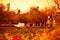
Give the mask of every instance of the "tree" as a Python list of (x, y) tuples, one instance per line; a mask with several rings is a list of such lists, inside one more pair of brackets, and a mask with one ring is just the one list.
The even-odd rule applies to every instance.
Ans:
[(27, 20), (26, 18), (26, 14), (20, 14), (19, 19), (19, 21), (23, 23), (27, 23), (26, 19)]
[(6, 7), (2, 4), (0, 4), (0, 22), (1, 22), (4, 14), (3, 13), (3, 12), (5, 8)]
[(48, 15), (47, 17), (47, 14), (44, 12), (40, 11), (38, 7), (32, 7), (31, 9), (30, 7), (30, 11), (25, 13), (26, 14), (20, 14), (20, 22), (29, 23), (33, 24), (34, 22), (35, 24), (38, 23), (36, 24), (41, 23), (43, 22), (46, 23)]
[(9, 18), (10, 22), (14, 23), (18, 23), (19, 21), (19, 14), (17, 14), (13, 11), (9, 12)]

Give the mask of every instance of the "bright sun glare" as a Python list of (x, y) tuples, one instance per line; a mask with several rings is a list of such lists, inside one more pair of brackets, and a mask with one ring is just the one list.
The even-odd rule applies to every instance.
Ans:
[(39, 9), (42, 9), (46, 7), (56, 6), (53, 0), (3, 0), (3, 4), (6, 5), (8, 3), (10, 3), (10, 10), (14, 9), (18, 9), (17, 8), (21, 10), (22, 12), (27, 11), (28, 11), (30, 7), (35, 6), (39, 6)]

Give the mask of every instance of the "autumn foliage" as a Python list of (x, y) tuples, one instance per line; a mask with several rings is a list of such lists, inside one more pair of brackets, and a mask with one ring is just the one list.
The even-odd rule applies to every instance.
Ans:
[[(13, 11), (11, 10), (10, 12), (9, 7), (10, 9), (9, 5), (11, 4), (6, 5), (8, 6), (6, 10), (6, 6), (5, 6), (2, 4), (0, 4), (0, 23), (11, 23), (15, 24), (20, 22), (25, 23), (46, 23), (48, 19), (48, 17), (49, 15), (51, 19), (52, 17), (55, 18), (56, 16), (57, 13), (58, 15), (57, 8), (54, 6), (50, 8), (49, 9), (45, 7), (45, 9), (41, 10), (39, 10), (39, 7), (31, 7), (29, 11), (21, 14), (21, 11), (18, 9), (16, 13), (13, 9)], [(59, 11), (59, 13), (60, 13), (60, 12)], [(58, 17), (57, 16), (57, 18), (58, 18)], [(57, 19), (56, 18), (56, 20), (57, 20)]]

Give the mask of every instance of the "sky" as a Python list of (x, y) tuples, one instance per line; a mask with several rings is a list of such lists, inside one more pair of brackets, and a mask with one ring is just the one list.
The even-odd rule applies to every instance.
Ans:
[(18, 9), (17, 8), (21, 10), (22, 12), (27, 11), (28, 11), (30, 7), (39, 6), (39, 9), (42, 9), (46, 7), (56, 6), (55, 2), (53, 1), (55, 0), (0, 0), (0, 3), (3, 3), (5, 5), (8, 3), (10, 3), (10, 10), (14, 9)]

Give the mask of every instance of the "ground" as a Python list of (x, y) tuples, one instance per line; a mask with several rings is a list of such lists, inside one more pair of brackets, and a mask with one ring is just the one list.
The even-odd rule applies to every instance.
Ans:
[[(14, 37), (17, 37), (14, 39), (18, 38), (22, 40), (53, 40), (51, 39), (56, 40), (60, 40), (60, 28), (52, 28), (54, 27), (48, 28), (46, 28), (42, 27), (44, 28), (40, 27), (30, 28), (23, 28), (11, 27), (0, 27), (0, 36), (1, 38), (0, 39), (6, 40), (4, 39), (10, 40), (8, 39), (13, 40)], [(12, 37), (12, 38), (11, 39), (11, 37)]]

